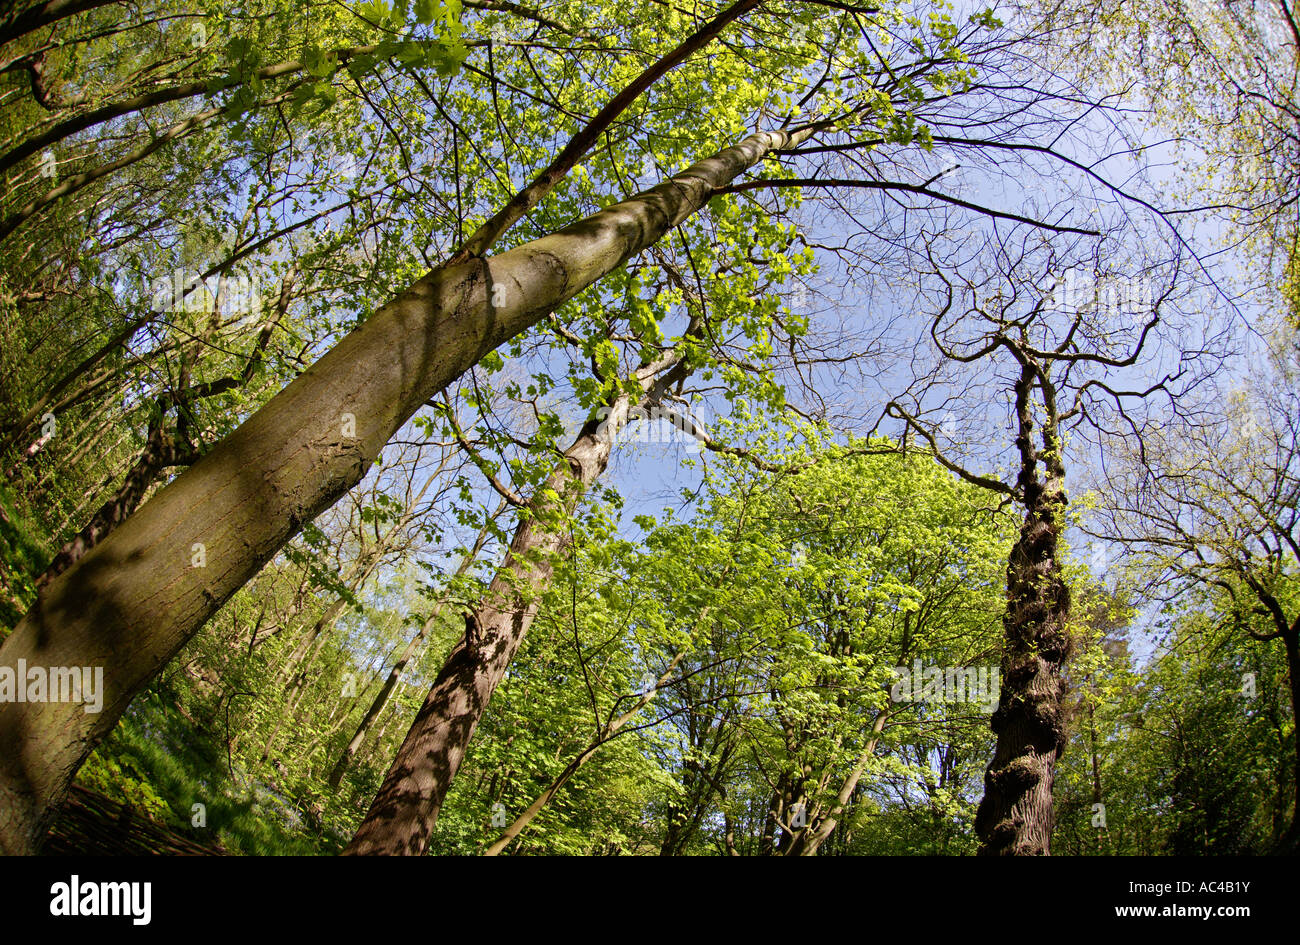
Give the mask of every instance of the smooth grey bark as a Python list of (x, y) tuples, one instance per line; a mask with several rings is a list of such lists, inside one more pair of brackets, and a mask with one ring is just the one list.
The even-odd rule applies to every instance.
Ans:
[(534, 324), (702, 208), (712, 193), (776, 149), (797, 146), (814, 128), (758, 132), (651, 189), (537, 240), (496, 255), (432, 271), (376, 312), (206, 455), (156, 494), (79, 562), (52, 581), (0, 649), (0, 666), (98, 666), (104, 668), (104, 709), (92, 715), (75, 703), (6, 703), (0, 706), (0, 853), (27, 854), (37, 849), (46, 821), (84, 759), (113, 726), (134, 697), (237, 589), (243, 586), (292, 536), (361, 480), (387, 441), (420, 407), (493, 349)]

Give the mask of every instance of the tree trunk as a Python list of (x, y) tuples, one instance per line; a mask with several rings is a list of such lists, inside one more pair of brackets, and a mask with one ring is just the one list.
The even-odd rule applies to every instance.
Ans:
[(564, 531), (551, 530), (572, 512), (583, 492), (607, 467), (615, 431), (622, 425), (630, 405), (627, 395), (619, 395), (607, 422), (589, 421), (523, 513), (508, 554), (479, 605), (467, 616), (465, 633), (453, 649), (411, 727), (355, 837), (344, 852), (348, 855), (422, 855), (427, 847), (440, 807), (491, 697), (527, 633), (553, 570), (553, 558), (566, 544)]
[[(1056, 546), (1067, 502), (1051, 403), (1044, 430), (1045, 448), (1040, 456), (1031, 445), (1033, 422), (1029, 395), (1037, 374), (1027, 366), (1016, 386), (1020, 430), (1017, 441), (1022, 457), (1019, 481), (1026, 515), (1009, 559), (1000, 701), (990, 723), (996, 736), (995, 755), (985, 773), (985, 793), (976, 815), (976, 831), (982, 841), (980, 855), (1048, 855), (1054, 818), (1052, 790), (1055, 764), (1066, 744), (1064, 684), (1060, 671), (1069, 654), (1070, 642), (1066, 626), (1070, 605), (1069, 593), (1060, 571)], [(1036, 472), (1039, 458), (1047, 469), (1041, 480)]]
[(114, 725), (134, 697), (232, 594), (246, 583), (292, 536), (361, 480), (386, 442), (418, 409), (480, 359), (652, 244), (703, 206), (713, 192), (778, 148), (794, 147), (813, 132), (814, 128), (754, 134), (652, 189), (521, 247), (431, 272), (353, 331), (211, 451), (167, 485), (73, 567), (51, 582), (0, 649), (0, 666), (103, 666), (105, 688), (102, 712), (88, 715), (81, 705), (65, 703), (6, 703), (0, 707), (0, 853), (19, 854), (35, 851), (51, 814), (83, 760)]

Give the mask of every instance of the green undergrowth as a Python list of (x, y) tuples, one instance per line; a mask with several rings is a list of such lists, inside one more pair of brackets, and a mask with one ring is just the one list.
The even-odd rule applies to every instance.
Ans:
[(40, 526), (21, 512), (10, 487), (0, 483), (0, 640), (4, 639), (25, 612), (35, 596), (34, 578), (40, 574), (53, 556)]
[(220, 845), (227, 853), (239, 855), (323, 855), (337, 852), (341, 845), (339, 838), (316, 831), (291, 802), (278, 794), (274, 786), (243, 775), (237, 765), (231, 771), (223, 744), (198, 730), (156, 691), (140, 695), (115, 729), (101, 744), (78, 774), (77, 783), (128, 805), (204, 845)]

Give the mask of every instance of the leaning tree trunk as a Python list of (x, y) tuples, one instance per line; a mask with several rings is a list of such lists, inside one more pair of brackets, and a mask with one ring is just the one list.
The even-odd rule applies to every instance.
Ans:
[[(562, 526), (583, 493), (606, 469), (616, 433), (626, 422), (631, 403), (627, 394), (619, 394), (603, 420), (590, 419), (525, 510), (506, 557), (480, 602), (466, 617), (466, 631), (451, 652), (416, 717), (358, 831), (344, 853), (348, 855), (422, 855), (426, 849), (441, 806), (490, 699), (517, 652), (537, 612), (540, 596), (551, 580), (554, 557), (568, 541)], [(679, 359), (656, 383), (659, 388), (678, 376)]]
[(105, 691), (102, 711), (94, 715), (71, 703), (6, 703), (0, 706), (0, 853), (19, 854), (36, 850), (47, 821), (82, 762), (142, 689), (225, 601), (249, 580), (300, 529), (360, 481), (386, 442), (416, 411), (481, 358), (658, 240), (704, 205), (712, 193), (775, 149), (796, 146), (815, 129), (756, 133), (653, 188), (549, 235), (489, 258), (478, 258), (430, 272), (353, 331), (207, 454), (166, 486), (81, 560), (49, 584), (0, 649), (0, 666), (103, 666)]
[[(1060, 570), (1057, 546), (1067, 501), (1064, 489), (1064, 475), (1054, 423), (1049, 419), (1044, 430), (1045, 447), (1042, 455), (1034, 452), (1031, 441), (1033, 423), (1029, 397), (1034, 375), (1028, 368), (1016, 386), (1020, 433), (1017, 441), (1022, 457), (1019, 485), (1027, 513), (1009, 559), (1000, 701), (990, 723), (996, 736), (995, 755), (985, 773), (985, 793), (974, 820), (982, 855), (1048, 855), (1054, 822), (1053, 787), (1055, 764), (1066, 744), (1063, 669), (1071, 644), (1066, 625), (1071, 600)], [(1047, 470), (1043, 479), (1036, 474), (1040, 459)], [(1049, 418), (1055, 410), (1049, 402)]]

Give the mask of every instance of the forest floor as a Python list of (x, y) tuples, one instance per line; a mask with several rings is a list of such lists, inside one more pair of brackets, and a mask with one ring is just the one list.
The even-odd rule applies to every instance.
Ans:
[(132, 856), (149, 855), (212, 856), (228, 854), (222, 847), (203, 845), (131, 807), (75, 784), (48, 833), (43, 853), (50, 856), (81, 855)]

